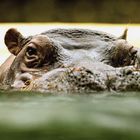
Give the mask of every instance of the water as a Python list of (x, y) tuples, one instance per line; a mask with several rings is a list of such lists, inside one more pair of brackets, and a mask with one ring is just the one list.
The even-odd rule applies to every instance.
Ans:
[(51, 95), (51, 93), (46, 94), (25, 92), (8, 92), (0, 91), (0, 135), (2, 139), (8, 139), (12, 140), (19, 139), (49, 139), (60, 140), (65, 139), (69, 140), (86, 139), (103, 139), (108, 140), (112, 139), (133, 140), (140, 140), (140, 94), (137, 92), (115, 93), (103, 93), (85, 94), (81, 95), (79, 94), (67, 95), (63, 94), (59, 95)]

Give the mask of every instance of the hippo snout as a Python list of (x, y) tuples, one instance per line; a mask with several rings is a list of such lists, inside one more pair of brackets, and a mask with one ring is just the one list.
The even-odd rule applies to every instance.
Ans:
[(12, 88), (17, 89), (23, 89), (30, 85), (31, 81), (33, 80), (33, 76), (31, 74), (27, 73), (22, 73), (24, 74), (16, 74), (15, 80), (13, 84), (11, 86)]

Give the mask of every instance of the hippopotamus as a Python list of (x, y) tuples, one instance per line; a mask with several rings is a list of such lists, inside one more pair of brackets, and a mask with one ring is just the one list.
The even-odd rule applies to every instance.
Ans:
[(119, 91), (140, 90), (140, 75), (139, 66), (140, 62), (139, 57), (139, 50), (132, 45), (126, 40), (127, 36), (127, 28), (124, 32), (120, 37), (117, 37), (108, 33), (94, 30), (86, 29), (52, 29), (42, 33), (36, 35), (25, 37), (16, 29), (12, 28), (6, 32), (4, 40), (7, 47), (11, 54), (11, 55), (7, 60), (1, 67), (2, 70), (0, 74), (0, 88), (3, 89), (21, 90), (38, 91), (44, 92), (57, 91), (62, 91), (66, 92), (79, 91)]

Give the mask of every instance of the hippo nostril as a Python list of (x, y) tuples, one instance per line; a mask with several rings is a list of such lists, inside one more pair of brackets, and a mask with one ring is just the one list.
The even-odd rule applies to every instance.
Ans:
[(23, 76), (19, 79), (24, 83), (25, 86), (29, 86), (31, 82), (31, 79), (29, 77)]
[(20, 89), (25, 88), (30, 85), (31, 81), (31, 79), (34, 77), (30, 74), (28, 73), (24, 73), (22, 74), (18, 74), (17, 73), (16, 78), (12, 86), (17, 89)]
[(23, 83), (27, 86), (29, 86), (31, 82), (31, 80), (27, 80), (27, 81)]

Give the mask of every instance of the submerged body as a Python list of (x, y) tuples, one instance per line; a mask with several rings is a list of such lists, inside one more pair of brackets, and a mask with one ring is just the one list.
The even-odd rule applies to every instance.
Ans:
[(135, 90), (140, 90), (140, 73), (138, 68), (134, 68), (135, 65), (139, 65), (137, 48), (135, 48), (125, 40), (126, 35), (126, 31), (122, 36), (118, 38), (112, 35), (102, 32), (95, 31), (91, 30), (77, 29), (56, 29), (50, 30), (41, 34), (24, 38), (16, 29), (11, 29), (6, 32), (5, 38), (5, 43), (12, 54), (14, 54), (11, 64), (7, 70), (0, 75), (1, 87), (11, 88), (20, 90), (24, 89), (28, 90), (43, 91), (43, 92), (50, 91), (79, 91), (83, 90), (86, 91), (113, 90), (118, 91)]

